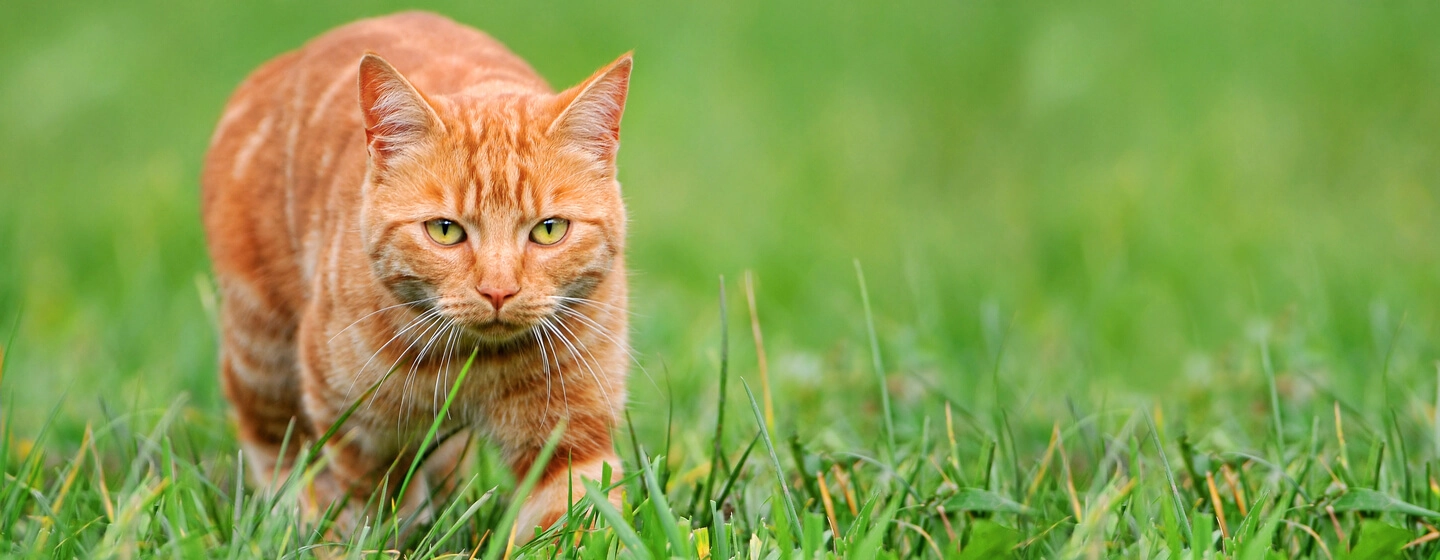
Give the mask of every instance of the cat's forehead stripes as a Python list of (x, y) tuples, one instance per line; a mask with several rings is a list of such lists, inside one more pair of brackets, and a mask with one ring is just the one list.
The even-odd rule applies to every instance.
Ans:
[(462, 191), (451, 199), (459, 203), (457, 210), (463, 214), (480, 218), (501, 213), (518, 213), (517, 219), (528, 220), (541, 209), (546, 185), (532, 182), (531, 167), (537, 164), (537, 150), (543, 141), (541, 129), (530, 122), (536, 119), (535, 99), (516, 95), (485, 98), (483, 108), (476, 103), (479, 99), (459, 99), (454, 105), (447, 126), (453, 135), (454, 146), (461, 152), (455, 155), (466, 163), (461, 168), (466, 176), (456, 178), (447, 188)]

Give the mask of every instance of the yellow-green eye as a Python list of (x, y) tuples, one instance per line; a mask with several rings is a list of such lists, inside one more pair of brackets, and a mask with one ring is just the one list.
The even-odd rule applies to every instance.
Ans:
[(549, 218), (539, 223), (531, 230), (530, 239), (534, 242), (541, 245), (553, 245), (563, 239), (568, 229), (569, 221), (562, 218)]
[(457, 244), (465, 239), (465, 233), (462, 227), (457, 223), (451, 220), (443, 219), (428, 220), (424, 224), (426, 230), (431, 239), (440, 244), (448, 246)]

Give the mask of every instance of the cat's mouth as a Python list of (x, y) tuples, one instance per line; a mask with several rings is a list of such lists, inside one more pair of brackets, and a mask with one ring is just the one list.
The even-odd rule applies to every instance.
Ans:
[(486, 322), (466, 324), (466, 328), (480, 339), (495, 343), (508, 342), (531, 331), (531, 326), (523, 324), (496, 319)]
[(488, 343), (498, 344), (511, 342), (523, 336), (528, 336), (535, 326), (535, 322), (526, 320), (521, 317), (514, 317), (509, 314), (496, 314), (492, 312), (487, 314), (475, 314), (467, 316), (451, 317), (454, 321), (475, 338)]
[(512, 307), (508, 306), (498, 312), (478, 305), (453, 304), (440, 306), (440, 312), (472, 336), (481, 341), (494, 344), (510, 343), (522, 337), (533, 336), (531, 333), (542, 323), (545, 310), (519, 305)]

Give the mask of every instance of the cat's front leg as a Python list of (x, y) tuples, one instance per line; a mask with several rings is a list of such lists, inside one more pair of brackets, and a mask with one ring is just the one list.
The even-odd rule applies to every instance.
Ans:
[[(533, 537), (536, 528), (544, 529), (554, 524), (568, 509), (571, 503), (581, 502), (586, 490), (583, 481), (587, 480), (597, 486), (601, 483), (607, 464), (611, 473), (609, 479), (612, 485), (623, 477), (620, 459), (607, 447), (604, 453), (582, 458), (572, 454), (568, 458), (555, 454), (540, 481), (527, 498), (516, 520), (516, 543), (523, 543)], [(618, 508), (622, 506), (622, 490), (618, 487), (610, 492), (608, 500)], [(524, 472), (516, 465), (516, 472)]]
[[(380, 523), (379, 514), (398, 515), (407, 527), (428, 520), (430, 511), (427, 501), (430, 491), (426, 476), (414, 476), (403, 497), (398, 495), (415, 453), (396, 443), (393, 431), (367, 416), (366, 411), (357, 411), (346, 420), (323, 445), (323, 467), (301, 494), (303, 509), (316, 518), (333, 507), (339, 509), (331, 530), (332, 536), (345, 537), (361, 527)], [(304, 406), (314, 434), (327, 434), (354, 401), (343, 397), (343, 392), (327, 385), (323, 378), (305, 371)]]
[(377, 435), (362, 427), (339, 430), (335, 437), (324, 444), (325, 467), (302, 493), (305, 511), (322, 514), (333, 506), (339, 510), (332, 531), (337, 536), (348, 535), (366, 525), (374, 526), (382, 522), (381, 514), (398, 516), (402, 526), (409, 528), (431, 521), (433, 512), (429, 500), (432, 493), (429, 478), (422, 469), (412, 478), (403, 496), (399, 495), (406, 475), (414, 459), (414, 453), (390, 453), (376, 447)]
[[(622, 479), (622, 464), (614, 452), (610, 433), (612, 422), (604, 409), (580, 414), (570, 414), (558, 447), (544, 466), (538, 482), (524, 501), (516, 521), (515, 540), (520, 544), (533, 538), (537, 527), (544, 529), (554, 524), (569, 508), (572, 503), (580, 502), (586, 493), (584, 479), (599, 485), (608, 466), (610, 483)], [(527, 417), (511, 414), (492, 416), (488, 432), (490, 439), (499, 445), (517, 480), (523, 480), (538, 458), (550, 433), (563, 419), (559, 414)], [(617, 487), (608, 497), (610, 502), (620, 507), (622, 494)], [(508, 403), (512, 405), (523, 400), (512, 396)]]

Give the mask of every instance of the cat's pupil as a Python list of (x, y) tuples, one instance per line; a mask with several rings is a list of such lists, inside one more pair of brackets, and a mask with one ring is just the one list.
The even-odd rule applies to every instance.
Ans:
[(553, 221), (547, 221), (542, 224), (545, 226), (546, 232), (548, 234), (553, 232), (553, 225), (554, 225)]
[(440, 225), (442, 233), (442, 235), (448, 235), (448, 231), (450, 226), (450, 222), (444, 222), (442, 221)]

